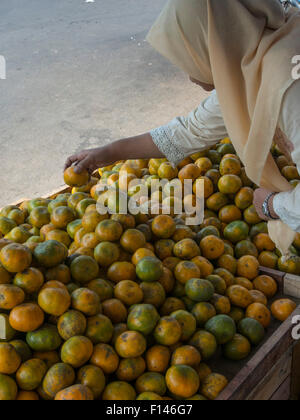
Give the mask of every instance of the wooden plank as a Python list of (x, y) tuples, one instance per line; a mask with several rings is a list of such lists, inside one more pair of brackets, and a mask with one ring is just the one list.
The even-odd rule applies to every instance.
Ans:
[(292, 315), (281, 325), (267, 342), (263, 345), (238, 374), (237, 374), (218, 398), (218, 400), (246, 400), (249, 395), (253, 390), (263, 379), (278, 361), (288, 350), (295, 342), (294, 341), (291, 333), (293, 328), (292, 320), (295, 315), (300, 315), (300, 304)]
[(273, 395), (270, 400), (284, 401), (288, 401), (290, 399), (291, 383), (291, 376), (289, 376), (278, 389)]
[(293, 355), (292, 367), (291, 384), (291, 400), (299, 400), (300, 398), (300, 341), (298, 341), (294, 348)]
[(284, 277), (284, 289), (283, 291), (284, 295), (289, 296), (296, 298), (300, 298), (300, 277), (295, 275), (290, 274), (286, 274)]
[[(71, 187), (69, 187), (65, 185), (62, 186), (46, 194), (41, 197), (42, 198), (52, 199), (59, 194), (70, 192), (71, 192)], [(27, 201), (31, 199), (29, 198), (22, 198), (24, 199), (20, 199), (13, 203), (10, 205), (19, 206), (25, 201)]]
[(246, 400), (252, 400), (261, 401), (270, 400), (276, 391), (282, 384), (287, 378), (291, 376), (292, 364), (292, 356), (293, 352), (291, 347), (275, 365), (264, 378), (253, 390)]

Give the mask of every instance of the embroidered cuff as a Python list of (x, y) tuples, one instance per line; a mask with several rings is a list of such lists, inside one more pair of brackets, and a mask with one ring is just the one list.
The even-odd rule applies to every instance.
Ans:
[(166, 157), (170, 162), (176, 165), (180, 163), (186, 156), (184, 152), (180, 150), (177, 146), (172, 140), (172, 134), (170, 129), (166, 126), (162, 126), (152, 130), (150, 133), (154, 142), (158, 148)]

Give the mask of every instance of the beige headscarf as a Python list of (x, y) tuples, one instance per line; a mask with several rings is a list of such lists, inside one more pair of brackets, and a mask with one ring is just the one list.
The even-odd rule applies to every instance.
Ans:
[(288, 191), (293, 187), (284, 179), (270, 153), (270, 149), (276, 132), (282, 103), (285, 93), (295, 81), (292, 77), (292, 58), (300, 52), (300, 12), (293, 8), (287, 15), (279, 0), (169, 0), (161, 14), (148, 34), (148, 42), (164, 56), (192, 77), (204, 83), (213, 84), (216, 88), (225, 124), (232, 142), (244, 164), (249, 178), (258, 185), (275, 192)]

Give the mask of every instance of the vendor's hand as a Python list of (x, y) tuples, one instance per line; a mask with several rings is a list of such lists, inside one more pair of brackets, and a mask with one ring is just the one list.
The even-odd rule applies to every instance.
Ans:
[[(262, 220), (267, 221), (271, 220), (273, 219), (269, 219), (264, 215), (263, 210), (263, 205), (266, 199), (266, 198), (273, 192), (262, 188), (259, 188), (255, 190), (254, 195), (254, 205), (256, 209), (256, 211), (258, 215)], [(278, 217), (275, 212), (273, 206), (273, 202), (274, 196), (270, 199), (269, 203), (269, 207), (271, 215), (275, 218)]]
[(65, 171), (70, 166), (74, 165), (74, 170), (76, 173), (80, 173), (84, 170), (88, 170), (91, 173), (97, 169), (102, 166), (106, 166), (106, 165), (110, 159), (110, 155), (108, 147), (97, 148), (88, 150), (84, 150), (80, 152), (69, 157), (66, 162), (64, 167)]

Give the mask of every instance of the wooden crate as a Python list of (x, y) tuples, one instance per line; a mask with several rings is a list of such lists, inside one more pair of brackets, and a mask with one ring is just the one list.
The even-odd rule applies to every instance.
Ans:
[[(297, 300), (299, 305), (290, 318), (280, 325), (278, 322), (274, 322), (269, 329), (267, 338), (257, 352), (245, 362), (228, 362), (220, 359), (216, 365), (216, 371), (225, 374), (227, 378), (232, 378), (225, 390), (219, 396), (217, 400), (300, 400), (300, 341), (295, 341), (292, 336), (292, 331), (294, 327), (292, 323), (293, 317), (300, 316), (300, 277), (263, 267), (259, 270), (263, 274), (269, 275), (277, 281), (279, 289), (279, 295), (276, 297), (290, 296)], [(44, 198), (54, 198), (59, 194), (72, 191), (70, 187), (62, 187), (44, 196)], [(25, 199), (13, 204), (20, 205)]]
[(279, 288), (279, 294), (276, 299), (285, 295), (292, 295), (298, 306), (292, 315), (282, 324), (274, 321), (269, 329), (267, 337), (265, 341), (253, 356), (244, 362), (239, 363), (223, 361), (219, 362), (219, 371), (232, 379), (227, 387), (219, 396), (218, 400), (300, 400), (300, 340), (295, 340), (292, 335), (293, 330), (296, 326), (293, 322), (294, 317), (300, 317), (300, 310), (299, 287), (300, 278), (262, 267), (261, 274), (266, 274), (270, 275), (277, 281)]

